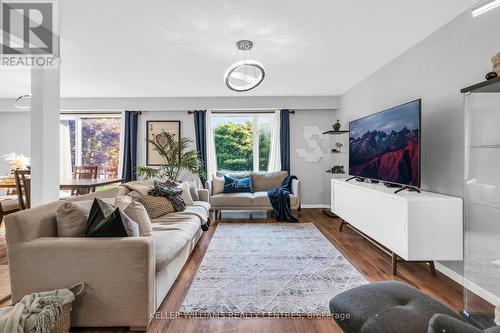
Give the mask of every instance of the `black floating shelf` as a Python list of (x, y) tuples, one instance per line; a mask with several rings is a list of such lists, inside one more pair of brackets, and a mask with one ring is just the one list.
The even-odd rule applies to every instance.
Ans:
[(330, 131), (326, 131), (321, 134), (325, 134), (336, 135), (348, 133), (350, 132), (347, 130), (338, 130), (340, 131), (328, 130)]

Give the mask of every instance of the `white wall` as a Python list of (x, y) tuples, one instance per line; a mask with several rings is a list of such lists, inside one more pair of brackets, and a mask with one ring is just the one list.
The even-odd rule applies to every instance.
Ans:
[(301, 180), (302, 186), (302, 203), (306, 206), (317, 206), (328, 205), (330, 201), (330, 175), (325, 172), (330, 166), (331, 162), (329, 150), (331, 149), (329, 141), (316, 136), (312, 139), (321, 145), (323, 152), (326, 156), (317, 162), (309, 162), (298, 155), (296, 149), (305, 149), (308, 153), (313, 151), (307, 143), (304, 137), (304, 127), (317, 127), (323, 131), (329, 130), (337, 118), (338, 110), (298, 110), (296, 114), (290, 116), (291, 138), (291, 173), (295, 175)]
[(6, 154), (13, 153), (22, 154), (26, 156), (30, 156), (30, 140), (31, 136), (30, 129), (30, 113), (23, 111), (14, 111), (12, 112), (0, 112), (0, 176), (4, 175), (11, 170), (10, 169), (9, 164), (1, 158)]
[[(500, 10), (495, 10), (475, 19), (472, 18), (470, 11), (464, 13), (349, 91), (341, 99), (341, 114), (350, 120), (354, 119), (419, 98), (423, 100), (422, 121), (422, 185), (424, 189), (457, 196), (463, 195), (464, 166), (464, 127), (461, 88), (484, 80), (484, 75), (492, 69), (490, 58), (500, 50), (500, 41), (498, 33), (500, 29)], [(460, 272), (462, 266), (457, 263), (446, 263), (454, 270)]]

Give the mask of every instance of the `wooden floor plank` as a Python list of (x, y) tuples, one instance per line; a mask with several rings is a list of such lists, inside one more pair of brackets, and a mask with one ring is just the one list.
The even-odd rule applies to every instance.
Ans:
[[(341, 234), (338, 230), (341, 221), (326, 217), (319, 209), (304, 209), (300, 215), (300, 222), (312, 222), (369, 281), (398, 280), (414, 286), (457, 311), (462, 310), (463, 287), (439, 272), (436, 277), (430, 274), (427, 265), (420, 263), (404, 263), (399, 265), (398, 276), (394, 277), (391, 273), (391, 258), (346, 226)], [(155, 319), (151, 324), (148, 332), (169, 332), (197, 333), (201, 332), (234, 333), (306, 333), (341, 332), (332, 319), (313, 319), (261, 318), (243, 319), (225, 318), (197, 319), (181, 318), (169, 319), (165, 317), (170, 313), (178, 311), (200, 264), (219, 220), (203, 236), (159, 309), (162, 319)], [(250, 220), (248, 213), (229, 213), (223, 212), (222, 223), (240, 222), (257, 223), (273, 223), (272, 219), (261, 213), (254, 213)], [(127, 328), (104, 328), (102, 329), (79, 329), (75, 331), (88, 333), (97, 332), (128, 332)], [(491, 306), (479, 299), (476, 305), (486, 311), (492, 311)]]

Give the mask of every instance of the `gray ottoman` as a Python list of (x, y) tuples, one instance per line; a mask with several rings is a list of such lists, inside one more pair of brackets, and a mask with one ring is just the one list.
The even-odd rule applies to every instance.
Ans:
[(396, 281), (387, 281), (385, 282), (373, 283), (354, 288), (335, 296), (330, 302), (330, 310), (338, 325), (347, 333), (427, 333), (429, 328), (429, 320), (436, 314), (444, 314), (465, 323), (464, 319), (448, 307), (435, 300), (413, 287)]

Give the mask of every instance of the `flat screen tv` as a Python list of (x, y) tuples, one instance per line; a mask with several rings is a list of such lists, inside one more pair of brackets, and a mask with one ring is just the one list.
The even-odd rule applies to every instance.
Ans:
[(420, 136), (421, 114), (421, 100), (417, 100), (357, 120), (351, 121), (349, 127), (350, 132), (349, 157), (349, 175), (377, 180), (389, 183), (420, 188)]

